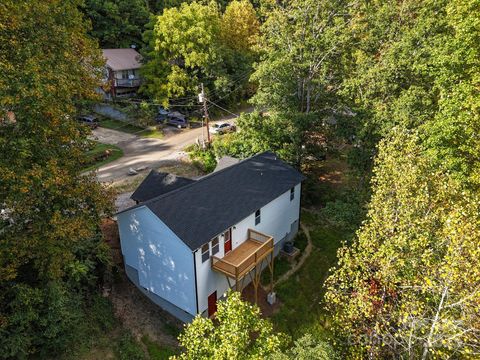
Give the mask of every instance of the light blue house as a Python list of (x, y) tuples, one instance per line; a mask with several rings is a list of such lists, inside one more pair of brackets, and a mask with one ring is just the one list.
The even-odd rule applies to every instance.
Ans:
[(216, 302), (231, 286), (240, 291), (247, 282), (252, 281), (256, 290), (262, 269), (273, 262), (273, 258), (285, 241), (292, 238), (298, 231), (302, 174), (279, 159), (272, 153), (266, 152), (227, 167), (195, 181), (188, 181), (152, 172), (135, 193), (135, 199), (143, 199), (137, 205), (117, 214), (122, 251), (127, 276), (151, 300), (184, 322), (190, 322), (195, 315), (211, 316), (216, 310)]

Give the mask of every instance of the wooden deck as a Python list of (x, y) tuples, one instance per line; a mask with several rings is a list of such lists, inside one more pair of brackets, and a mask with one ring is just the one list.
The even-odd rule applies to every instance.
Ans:
[(237, 291), (241, 291), (243, 280), (239, 288), (239, 281), (243, 279), (250, 273), (256, 291), (260, 279), (260, 275), (262, 268), (262, 262), (266, 261), (273, 275), (273, 238), (269, 236), (250, 229), (248, 231), (248, 239), (239, 246), (221, 258), (212, 255), (211, 263), (212, 269), (224, 274), (235, 281), (235, 287)]

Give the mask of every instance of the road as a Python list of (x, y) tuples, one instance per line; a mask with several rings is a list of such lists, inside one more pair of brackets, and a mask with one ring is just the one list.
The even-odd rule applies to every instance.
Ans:
[[(202, 138), (202, 128), (187, 129), (181, 130), (173, 129), (169, 129), (168, 134), (164, 139), (146, 138), (109, 129), (99, 127), (93, 131), (93, 138), (101, 142), (118, 146), (123, 150), (124, 156), (119, 159), (100, 167), (97, 171), (97, 176), (100, 181), (105, 182), (111, 182), (125, 179), (130, 168), (137, 168), (142, 167), (153, 168), (157, 168), (161, 166), (163, 162), (178, 159), (184, 155), (183, 149), (190, 144), (194, 144), (197, 140)], [(225, 121), (225, 118), (218, 121)]]

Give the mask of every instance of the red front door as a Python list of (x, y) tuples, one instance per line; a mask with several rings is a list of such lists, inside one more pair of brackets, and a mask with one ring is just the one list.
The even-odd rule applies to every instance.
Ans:
[(231, 228), (225, 232), (224, 235), (224, 254), (226, 254), (230, 251), (232, 250)]
[(208, 316), (210, 317), (216, 313), (217, 309), (217, 303), (216, 305), (217, 299), (217, 293), (216, 291), (214, 292), (208, 296)]

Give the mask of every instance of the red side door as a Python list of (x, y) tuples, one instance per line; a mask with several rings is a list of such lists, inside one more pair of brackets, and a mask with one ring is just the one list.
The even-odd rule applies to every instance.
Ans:
[(210, 317), (216, 313), (217, 309), (217, 293), (216, 291), (214, 292), (208, 296), (208, 317)]
[(231, 232), (231, 228), (225, 232), (224, 235), (224, 254), (226, 254), (230, 251), (232, 250), (232, 245)]

